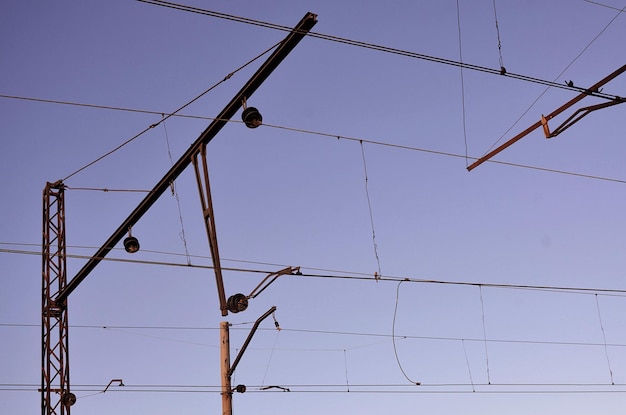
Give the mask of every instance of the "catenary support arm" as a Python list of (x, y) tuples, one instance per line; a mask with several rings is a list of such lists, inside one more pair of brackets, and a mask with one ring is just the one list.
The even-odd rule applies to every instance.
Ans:
[(62, 303), (126, 234), (129, 228), (137, 222), (169, 187), (171, 182), (177, 178), (190, 164), (193, 156), (200, 150), (201, 146), (206, 144), (212, 140), (228, 121), (240, 109), (244, 98), (249, 98), (303, 38), (317, 22), (317, 16), (309, 11), (300, 21), (289, 34), (215, 119), (203, 132), (190, 147), (171, 168), (156, 185), (91, 258), (58, 295), (56, 299), (56, 303)]

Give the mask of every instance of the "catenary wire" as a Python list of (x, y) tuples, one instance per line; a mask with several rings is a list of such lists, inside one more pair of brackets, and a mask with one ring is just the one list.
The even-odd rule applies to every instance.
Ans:
[(81, 187), (74, 187), (64, 186), (64, 189), (68, 190), (91, 191), (112, 192), (119, 192), (142, 193), (149, 193), (150, 191), (151, 190), (137, 189), (115, 189), (103, 188)]
[[(597, 97), (610, 100), (624, 100), (626, 98), (616, 95), (608, 94), (597, 91), (590, 91), (585, 88), (549, 81), (524, 75), (507, 72), (503, 75), (500, 69), (495, 69), (456, 61), (380, 45), (350, 39), (316, 32), (306, 32), (307, 36), (358, 47), (379, 51), (432, 62), (464, 68), (496, 75), (509, 77), (520, 80), (578, 92), (579, 93), (584, 92)], [(176, 3), (159, 0), (136, 0), (140, 2), (179, 10), (233, 21), (241, 23), (249, 24), (282, 31), (293, 31), (290, 27), (223, 13), (208, 10)]]
[[(562, 341), (554, 340), (511, 339), (503, 338), (479, 338), (444, 336), (436, 336), (396, 334), (395, 336), (404, 340), (420, 340), (437, 341), (479, 343), (487, 342), (497, 344), (523, 344), (561, 346), (596, 347), (605, 347), (605, 342)], [(128, 334), (136, 334), (127, 330), (144, 330), (149, 331), (153, 330), (168, 331), (219, 331), (220, 327), (194, 326), (168, 326), (146, 325), (102, 325), (80, 324), (70, 324), (69, 327), (73, 329), (93, 329), (117, 331)], [(392, 340), (393, 334), (366, 332), (358, 332), (334, 330), (309, 329), (281, 327), (281, 332), (290, 333), (316, 334), (335, 336), (372, 337), (385, 339), (385, 342)], [(25, 328), (40, 328), (41, 324), (27, 323), (0, 323), (0, 327)], [(309, 347), (303, 349), (285, 348), (278, 348), (277, 350), (334, 352), (342, 352), (344, 348), (327, 349), (329, 348), (317, 349)], [(606, 347), (617, 348), (626, 348), (626, 343), (606, 343)], [(205, 344), (182, 341), (176, 341), (182, 343), (195, 344), (203, 346), (218, 347)], [(276, 328), (266, 328), (260, 327), (257, 331), (276, 331)], [(249, 331), (243, 327), (239, 328), (232, 325), (231, 330)], [(145, 336), (165, 340), (172, 340), (155, 336)]]
[[(340, 278), (346, 278), (351, 275), (361, 277), (366, 280), (371, 280), (371, 273), (355, 271), (324, 268), (307, 265), (300, 268), (312, 271), (330, 273), (325, 275), (336, 276)], [(228, 258), (220, 258), (221, 261), (277, 267), (285, 268), (289, 264)], [(550, 292), (554, 291), (567, 293), (584, 294), (594, 293), (594, 289), (584, 292), (568, 290), (563, 291), (559, 291), (560, 287), (542, 287), (535, 286), (531, 287), (511, 287), (517, 289), (530, 289), (538, 291), (545, 291)], [(0, 252), (20, 254), (41, 255), (41, 251), (33, 251), (6, 249), (0, 249)], [(621, 297), (626, 297), (626, 290), (618, 290), (611, 293), (604, 289), (603, 288), (595, 291), (604, 291), (600, 295), (604, 296)], [(141, 249), (145, 253), (152, 253), (180, 257), (187, 254), (156, 250)], [(267, 273), (276, 272), (254, 269), (230, 268), (226, 270), (244, 272)], [(40, 248), (41, 244), (33, 243), (20, 243), (0, 242), (0, 245), (19, 246), (36, 246)], [(162, 265), (171, 266), (190, 267), (189, 265), (178, 263), (164, 263), (156, 262), (151, 265)], [(98, 248), (94, 246), (70, 245), (66, 248), (79, 249), (87, 249), (92, 250)], [(212, 257), (205, 255), (189, 255), (193, 258), (210, 260)], [(214, 267), (201, 265), (197, 268), (211, 269)], [(483, 283), (475, 283), (475, 286), (487, 286)], [(399, 281), (401, 277), (397, 277), (395, 281)], [(87, 258), (87, 256), (82, 256), (79, 258)], [(120, 252), (124, 249), (119, 248)], [(195, 267), (192, 263), (191, 268)]]
[[(461, 383), (450, 383), (426, 384), (419, 387), (396, 384), (350, 384), (351, 388), (348, 392), (345, 384), (287, 384), (283, 386), (291, 393), (347, 393), (370, 394), (584, 394), (626, 393), (625, 384), (612, 385), (593, 383), (507, 383), (487, 385), (477, 383), (473, 385), (477, 388), (474, 392), (471, 384)], [(124, 384), (126, 386), (108, 390), (112, 393), (221, 393), (221, 386), (216, 385), (170, 384)], [(5, 383), (0, 385), (0, 391), (7, 392), (37, 392), (39, 385), (32, 383)], [(103, 385), (95, 384), (74, 384), (72, 389), (76, 392), (95, 392), (100, 393)], [(256, 385), (249, 385), (246, 393), (271, 393), (264, 390), (262, 386)]]
[[(580, 294), (593, 294), (598, 293), (599, 295), (622, 294), (626, 294), (626, 289), (597, 288), (585, 287), (571, 287), (551, 285), (538, 285), (503, 283), (493, 283), (415, 278), (388, 275), (378, 278), (379, 281), (391, 282), (396, 283), (400, 281), (423, 284), (433, 284), (465, 286), (512, 289), (538, 290)], [(120, 258), (105, 257), (99, 259), (106, 261), (149, 265), (207, 269), (213, 269), (213, 266), (193, 264), (148, 260), (143, 260)], [(359, 273), (350, 273), (353, 275), (325, 274), (303, 273), (297, 275), (297, 278), (313, 278), (347, 280), (360, 281), (374, 281), (373, 277), (369, 274)], [(276, 271), (274, 270), (249, 269), (232, 267), (222, 267), (223, 270), (235, 272), (266, 274), (270, 274)], [(42, 252), (36, 251), (32, 251), (1, 248), (0, 253), (14, 254), (35, 255), (40, 256)], [(66, 254), (66, 258), (79, 259), (89, 259), (93, 256), (84, 255)]]
[[(276, 125), (264, 123), (263, 127), (279, 129), (305, 134), (331, 138), (342, 140), (362, 142), (375, 145), (403, 150), (420, 152), (449, 157), (473, 160), (478, 160), (478, 157), (470, 157), (460, 154), (429, 149), (385, 142), (357, 137), (347, 136), (292, 127)], [(490, 159), (485, 162), (506, 166), (520, 168), (589, 179), (626, 184), (626, 180), (596, 175), (585, 174), (563, 170), (510, 162), (494, 160)], [(112, 107), (100, 105), (77, 103), (73, 102), (24, 97), (10, 95), (0, 94), (0, 98), (5, 98), (41, 102), (46, 103), (103, 109), (161, 115), (164, 112), (158, 111), (143, 110), (119, 107)], [(200, 116), (177, 114), (169, 114), (172, 116), (196, 119), (209, 120), (215, 120), (215, 118)], [(242, 123), (242, 121), (234, 120), (223, 120), (229, 122)]]

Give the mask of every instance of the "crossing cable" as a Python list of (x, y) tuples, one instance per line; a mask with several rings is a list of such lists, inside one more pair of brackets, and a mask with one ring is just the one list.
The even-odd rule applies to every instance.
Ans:
[[(183, 218), (180, 200), (175, 180), (173, 180), (170, 184), (172, 194), (175, 198), (177, 205), (179, 217), (179, 221), (181, 226), (181, 231), (179, 235), (183, 244), (187, 260), (187, 264), (191, 266), (191, 258), (188, 249)], [(170, 160), (171, 165), (174, 166), (174, 161), (171, 150), (168, 132), (165, 121), (165, 114), (162, 114), (162, 122), (164, 130), (167, 147), (168, 156)]]
[(472, 391), (475, 392), (476, 391), (475, 386), (473, 379), (471, 368), (467, 352), (465, 345), (465, 339), (461, 339), (465, 359), (467, 368), (468, 369), (469, 379), (472, 387)]
[(113, 149), (87, 164), (65, 177), (62, 181), (65, 181), (73, 176), (98, 162), (112, 154), (136, 139), (151, 129), (154, 128), (198, 100), (205, 95), (217, 87), (231, 78), (236, 73), (240, 71), (269, 52), (281, 43), (278, 42), (263, 52), (228, 74), (220, 81), (216, 83), (177, 109), (173, 112), (166, 115), (162, 113), (163, 116), (161, 120), (156, 123), (150, 125), (124, 142)]
[(363, 164), (364, 168), (365, 182), (365, 189), (366, 195), (369, 211), (370, 221), (372, 232), (372, 237), (374, 253), (378, 268), (378, 272), (374, 274), (376, 280), (383, 276), (382, 275), (381, 267), (376, 240), (376, 236), (375, 231), (373, 215), (370, 197), (369, 193), (368, 176), (367, 167), (363, 144), (363, 140), (360, 142)]
[[(496, 75), (504, 76), (519, 80), (577, 92), (584, 92), (591, 96), (611, 100), (624, 100), (626, 98), (616, 95), (591, 90), (573, 85), (568, 85), (510, 72), (502, 73), (501, 69), (497, 69), (470, 64), (452, 60), (419, 53), (351, 39), (311, 31), (306, 34), (307, 36), (348, 45), (432, 62), (442, 64), (464, 68)], [(184, 11), (233, 21), (283, 31), (293, 31), (290, 27), (243, 17), (199, 8), (171, 2), (160, 0), (135, 0), (140, 2)]]
[[(487, 283), (467, 281), (416, 278), (387, 275), (379, 278), (379, 281), (392, 282), (396, 283), (400, 281), (423, 284), (455, 285), (462, 286), (487, 287), (494, 288), (532, 290), (578, 294), (591, 294), (600, 293), (598, 295), (626, 297), (626, 289), (622, 289), (562, 286), (503, 283)], [(131, 263), (149, 265), (180, 267), (204, 269), (214, 269), (209, 265), (195, 264), (189, 265), (181, 263), (160, 261), (104, 257), (93, 257), (99, 260), (113, 262)], [(298, 278), (318, 278), (363, 281), (372, 281), (371, 274), (352, 272), (336, 271), (344, 274), (324, 274), (306, 273), (298, 274)], [(237, 272), (261, 274), (268, 274), (274, 272), (270, 270), (230, 267), (222, 267), (223, 270)], [(41, 256), (41, 251), (32, 251), (0, 248), (0, 253), (31, 255)], [(89, 259), (93, 256), (83, 255), (67, 254), (66, 258), (79, 259)], [(302, 271), (308, 267), (301, 267)]]

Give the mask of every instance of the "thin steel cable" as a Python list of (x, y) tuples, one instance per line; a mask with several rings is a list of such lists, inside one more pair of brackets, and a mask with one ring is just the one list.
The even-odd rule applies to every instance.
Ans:
[(411, 383), (419, 386), (421, 382), (416, 382), (411, 379), (406, 373), (402, 365), (397, 351), (395, 329), (396, 321), (398, 304), (399, 300), (399, 290), (402, 283), (406, 281), (402, 280), (397, 284), (396, 291), (396, 295), (392, 326), (392, 341), (395, 358), (399, 368), (404, 377)]
[[(481, 394), (501, 395), (530, 394), (544, 395), (625, 393), (624, 384), (616, 385), (597, 384), (593, 383), (545, 384), (540, 383), (532, 384), (513, 383), (488, 385), (475, 385), (490, 388), (474, 391), (468, 390), (469, 384), (455, 383), (425, 385), (418, 389), (414, 388), (408, 389), (406, 385), (398, 384), (356, 384), (351, 386), (365, 389), (356, 389), (349, 392), (345, 390), (345, 385), (329, 384), (290, 384), (284, 385), (293, 393), (311, 393), (324, 394), (335, 393), (384, 394)], [(186, 384), (180, 385), (168, 384), (140, 384), (134, 385), (126, 384), (124, 388), (112, 390), (113, 393), (204, 393), (221, 394), (221, 387), (217, 385), (200, 385)], [(25, 384), (8, 384), (4, 386), (0, 383), (0, 391), (7, 391), (14, 392), (18, 391), (29, 392), (37, 391), (39, 385), (23, 383)], [(73, 391), (78, 392), (97, 392), (100, 385), (80, 384), (73, 384)], [(266, 393), (256, 385), (251, 385), (246, 393)], [(558, 386), (562, 389), (551, 389)], [(505, 387), (510, 389), (500, 389)]]
[[(626, 8), (625, 6), (615, 15), (593, 39), (588, 43), (568, 65), (554, 78), (553, 83), (556, 83), (561, 77), (586, 51), (608, 28)], [(490, 151), (508, 134), (550, 89), (554, 85), (548, 85), (537, 97), (530, 105), (513, 123), (483, 155), (487, 154)]]
[[(516, 383), (508, 382), (506, 383), (494, 383), (490, 385), (482, 383), (475, 383), (476, 386), (506, 386), (510, 387), (549, 386), (574, 387), (603, 387), (608, 386), (625, 387), (626, 383), (617, 383), (613, 386), (606, 383), (590, 382), (573, 382), (565, 383), (561, 382), (547, 383), (534, 383), (520, 382)], [(125, 383), (123, 387), (136, 388), (209, 388), (221, 389), (220, 385), (200, 384), (131, 384)], [(411, 389), (415, 389), (405, 383), (398, 384), (394, 383), (356, 383), (350, 385), (354, 387), (397, 387)], [(305, 384), (301, 383), (294, 383), (286, 385), (294, 388), (303, 387), (332, 387), (341, 388), (345, 393), (344, 384), (328, 383), (324, 384), (316, 383)], [(470, 383), (450, 383), (435, 383), (423, 384), (424, 388), (433, 388), (463, 386), (470, 386)], [(31, 387), (38, 388), (40, 385), (33, 383), (11, 383), (8, 382), (4, 383), (0, 383), (0, 387)], [(81, 384), (71, 383), (78, 388), (89, 388), (94, 391), (101, 390), (105, 386), (101, 384), (83, 383)], [(255, 388), (261, 387), (261, 385), (249, 385)], [(120, 387), (115, 389), (108, 389), (120, 391)]]
[(604, 344), (604, 350), (608, 368), (610, 376), (611, 384), (614, 385), (614, 378), (608, 351), (606, 336), (605, 330), (603, 324), (602, 317), (599, 304), (598, 296), (596, 293), (595, 299), (598, 317), (603, 338)]
[(76, 187), (64, 186), (65, 191), (66, 190), (92, 191), (113, 192), (127, 192), (148, 193), (152, 192), (150, 190), (136, 189), (116, 189), (102, 188), (80, 187)]
[(469, 379), (472, 387), (472, 391), (475, 392), (476, 391), (474, 383), (469, 360), (465, 344), (465, 340), (461, 339), (464, 354), (467, 367), (469, 376)]
[(503, 61), (502, 50), (502, 49), (499, 26), (496, 7), (496, 0), (493, 0), (493, 7), (497, 37), (497, 43), (499, 58), (499, 62), (501, 70), (501, 74), (502, 74), (506, 73)]
[[(186, 257), (187, 261), (187, 265), (191, 265), (191, 259), (188, 248), (185, 232), (185, 230), (182, 212), (180, 200), (176, 184), (174, 179), (170, 184), (171, 186), (172, 194), (175, 198), (177, 204), (179, 220), (181, 228), (179, 235), (183, 244)], [(164, 129), (165, 137), (167, 148), (168, 155), (172, 166), (174, 165), (174, 160), (171, 152), (171, 148), (167, 129), (165, 121), (165, 114), (162, 114), (162, 124)]]
[[(466, 167), (469, 167), (467, 134), (466, 117), (465, 94), (465, 87), (464, 80), (463, 67), (460, 67), (461, 98), (462, 114), (462, 120), (463, 134), (465, 150), (465, 157)], [(457, 21), (458, 33), (459, 55), (459, 61), (463, 63), (462, 46), (462, 37), (461, 24), (460, 13), (459, 0), (456, 1)]]
[(281, 43), (277, 43), (225, 76), (222, 80), (213, 85), (171, 113), (162, 118), (160, 121), (147, 127), (143, 130), (125, 141), (113, 149), (80, 168), (62, 179), (65, 181), (73, 176), (114, 153), (151, 129), (154, 128), (167, 119), (178, 113), (223, 83), (230, 79), (233, 75), (246, 67), (261, 57), (268, 53)]
[(347, 352), (345, 348), (343, 351), (344, 359), (345, 375), (347, 392), (350, 392), (350, 387), (348, 375), (348, 367)]
[(607, 8), (620, 11), (620, 13), (624, 12), (625, 8), (623, 8), (619, 9), (619, 8), (608, 5), (601, 3), (589, 0), (584, 0), (585, 2), (593, 4)]
[(369, 192), (367, 166), (366, 159), (364, 151), (363, 143), (361, 140), (360, 144), (364, 170), (365, 180), (365, 189), (366, 195), (369, 211), (370, 221), (372, 232), (372, 237), (374, 253), (378, 268), (378, 272), (374, 275), (377, 282), (383, 275), (382, 274), (380, 261), (378, 253), (378, 246), (377, 248), (375, 229), (372, 208)]
[(265, 381), (272, 361), (279, 335), (281, 330), (277, 329), (273, 344), (271, 350), (261, 383), (261, 387), (265, 387)]
[(482, 289), (482, 285), (479, 285), (479, 290), (481, 307), (482, 325), (485, 355), (486, 371), (488, 382), (488, 384), (491, 384), (490, 373), (489, 358), (486, 329), (485, 318), (484, 303)]

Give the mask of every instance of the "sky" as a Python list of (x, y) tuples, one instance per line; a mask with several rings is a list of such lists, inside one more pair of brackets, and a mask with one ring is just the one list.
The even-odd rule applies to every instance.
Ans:
[[(68, 297), (70, 382), (77, 399), (72, 414), (215, 413), (220, 410), (220, 321), (229, 322), (231, 360), (239, 353), (256, 320), (275, 305), (275, 313), (261, 322), (233, 375), (233, 385), (246, 384), (247, 393), (233, 395), (233, 413), (284, 414), (421, 412), (443, 414), (621, 414), (626, 400), (626, 262), (624, 105), (597, 110), (549, 141), (539, 128), (470, 172), (466, 166), (576, 96), (578, 92), (533, 81), (588, 87), (624, 65), (625, 14), (618, 0), (594, 2), (582, 0), (278, 1), (271, 2), (187, 0), (184, 5), (292, 28), (309, 11), (318, 15), (314, 32), (405, 52), (392, 53), (307, 35), (246, 103), (262, 112), (264, 125), (247, 129), (237, 114), (207, 146), (207, 159), (226, 296), (251, 293), (269, 274), (294, 265), (303, 275), (281, 275), (241, 312), (222, 317), (193, 167), (188, 167), (131, 230), (142, 249), (131, 256), (119, 244)], [(256, 58), (287, 36), (283, 31), (135, 0), (4, 1), (0, 6), (0, 173), (4, 179), (0, 216), (0, 403), (5, 413), (31, 414), (40, 412), (42, 192), (47, 183), (62, 179), (65, 186), (67, 278), (71, 279), (235, 95), (269, 54)], [(608, 101), (591, 95), (549, 122), (552, 130), (580, 108)], [(604, 85), (603, 94), (626, 96), (626, 74)], [(501, 67), (526, 79), (495, 74)], [(457, 61), (490, 71), (459, 67)], [(194, 100), (175, 116), (162, 118)]]

